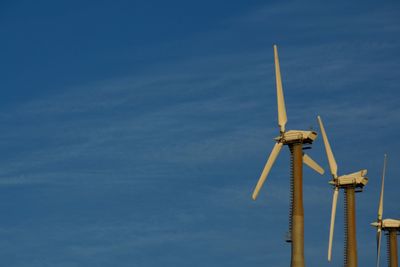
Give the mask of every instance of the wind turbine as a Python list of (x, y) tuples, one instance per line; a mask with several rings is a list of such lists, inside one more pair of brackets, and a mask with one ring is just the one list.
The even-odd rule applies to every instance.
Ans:
[(384, 180), (385, 176), (387, 159), (387, 155), (385, 153), (384, 158), (384, 164), (382, 177), (380, 198), (379, 200), (378, 215), (377, 222), (371, 223), (371, 225), (377, 227), (377, 237), (376, 235), (377, 243), (377, 267), (379, 267), (380, 252), (381, 242), (381, 236), (382, 230), (388, 232), (388, 252), (389, 260), (388, 258), (389, 267), (398, 267), (397, 242), (397, 234), (400, 230), (400, 220), (390, 219), (382, 219), (383, 213), (383, 207), (384, 185)]
[(275, 138), (276, 143), (268, 159), (252, 195), (253, 200), (256, 200), (260, 190), (264, 183), (279, 153), (284, 145), (288, 145), (291, 155), (291, 197), (290, 220), (289, 224), (290, 238), (286, 241), (291, 242), (291, 267), (301, 267), (305, 266), (304, 259), (304, 216), (302, 192), (302, 170), (303, 162), (322, 175), (325, 171), (314, 161), (307, 155), (303, 153), (303, 144), (311, 144), (317, 138), (317, 133), (313, 131), (308, 131), (294, 130), (286, 131), (285, 126), (287, 122), (287, 118), (283, 92), (277, 46), (274, 44), (275, 73), (276, 79), (278, 114), (278, 124), (280, 128), (280, 135)]
[(323, 138), (330, 169), (333, 178), (329, 183), (333, 185), (334, 189), (331, 214), (330, 231), (329, 235), (328, 256), (328, 261), (331, 261), (332, 247), (337, 201), (339, 192), (339, 189), (344, 189), (345, 193), (345, 254), (344, 265), (347, 267), (357, 267), (357, 256), (356, 233), (355, 204), (355, 192), (361, 192), (363, 188), (368, 182), (368, 178), (366, 177), (367, 171), (366, 169), (346, 175), (337, 176), (337, 165), (332, 151), (320, 116), (318, 118), (320, 128)]

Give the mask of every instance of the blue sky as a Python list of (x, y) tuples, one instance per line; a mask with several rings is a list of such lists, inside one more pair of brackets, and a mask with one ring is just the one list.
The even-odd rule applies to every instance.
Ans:
[[(281, 153), (257, 201), (251, 201), (251, 193), (273, 145), (273, 138), (278, 134), (272, 46), (275, 42), (279, 47), (288, 118), (287, 129), (318, 129), (316, 115), (322, 115), (341, 174), (368, 168), (369, 183), (363, 193), (357, 195), (357, 223), (359, 266), (375, 266), (375, 230), (368, 224), (376, 219), (383, 154), (389, 153), (384, 217), (399, 218), (399, 163), (400, 81), (400, 5), (397, 1), (350, 3), (344, 0), (333, 3), (294, 1), (203, 1), (195, 3), (182, 1), (1, 1), (0, 6), (0, 74), (0, 148), (0, 213), (0, 258), (3, 266), (149, 266), (289, 266), (290, 247), (284, 240), (288, 225), (289, 178), (287, 148)], [(329, 174), (321, 176), (304, 167), (305, 241), (307, 266), (325, 266), (332, 190), (328, 184)], [(332, 266), (341, 266), (343, 255), (343, 195), (339, 197)], [(328, 167), (322, 142), (319, 137), (309, 154), (324, 167)], [(382, 263), (387, 256), (383, 248)]]

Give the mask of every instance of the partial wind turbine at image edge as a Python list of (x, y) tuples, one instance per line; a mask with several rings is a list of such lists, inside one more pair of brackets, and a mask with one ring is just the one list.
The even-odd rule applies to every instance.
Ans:
[(386, 171), (387, 161), (387, 156), (385, 153), (384, 158), (384, 162), (381, 183), (381, 189), (379, 201), (377, 221), (370, 224), (377, 228), (376, 240), (377, 246), (377, 253), (376, 266), (379, 267), (380, 261), (381, 239), (382, 230), (383, 231), (387, 232), (388, 240), (388, 259), (389, 267), (398, 267), (397, 242), (397, 236), (400, 231), (400, 220), (392, 219), (383, 219), (384, 188), (384, 183)]

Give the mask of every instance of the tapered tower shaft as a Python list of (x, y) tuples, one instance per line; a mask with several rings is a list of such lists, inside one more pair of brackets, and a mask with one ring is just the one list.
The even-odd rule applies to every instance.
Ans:
[(350, 186), (345, 188), (345, 220), (346, 218), (345, 225), (346, 236), (345, 245), (345, 267), (357, 267), (357, 253), (356, 234), (356, 230), (355, 207), (355, 186)]
[(302, 143), (296, 143), (294, 144), (290, 144), (290, 151), (292, 154), (293, 163), (292, 167), (293, 181), (293, 202), (291, 203), (292, 207), (292, 223), (291, 236), (292, 240), (291, 245), (291, 267), (305, 267), (304, 252), (304, 217), (303, 200), (302, 177), (302, 169), (303, 165), (302, 158), (303, 153), (302, 150)]
[(390, 229), (389, 232), (388, 236), (389, 240), (389, 248), (388, 246), (389, 254), (389, 267), (398, 267), (398, 263), (397, 244), (397, 230), (395, 229)]

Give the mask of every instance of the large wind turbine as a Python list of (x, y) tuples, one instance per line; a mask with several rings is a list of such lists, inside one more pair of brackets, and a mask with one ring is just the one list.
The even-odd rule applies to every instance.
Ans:
[(304, 267), (304, 216), (302, 192), (302, 162), (321, 174), (325, 171), (308, 156), (303, 153), (303, 144), (310, 144), (317, 138), (317, 133), (313, 131), (308, 131), (294, 130), (286, 131), (285, 127), (287, 119), (280, 70), (277, 46), (274, 44), (275, 71), (276, 79), (278, 114), (278, 124), (280, 128), (280, 135), (275, 138), (276, 143), (268, 159), (252, 195), (253, 200), (257, 199), (258, 194), (266, 179), (270, 170), (276, 159), (283, 145), (288, 145), (291, 153), (291, 203), (289, 229), (291, 235), (288, 242), (291, 242), (291, 267)]
[(384, 185), (384, 181), (386, 169), (387, 156), (385, 153), (384, 160), (384, 164), (382, 177), (380, 198), (379, 200), (378, 215), (377, 222), (371, 223), (371, 225), (377, 227), (377, 237), (376, 235), (377, 243), (377, 267), (379, 267), (380, 252), (381, 242), (381, 235), (382, 231), (386, 231), (388, 236), (388, 252), (389, 260), (388, 258), (389, 267), (398, 267), (397, 242), (397, 234), (400, 230), (400, 220), (390, 219), (382, 219), (383, 213), (383, 207)]
[(330, 228), (328, 251), (328, 261), (331, 261), (332, 246), (336, 209), (339, 189), (344, 189), (345, 193), (345, 256), (344, 263), (345, 267), (356, 267), (357, 265), (356, 227), (355, 210), (355, 192), (361, 192), (363, 187), (367, 184), (368, 178), (366, 177), (367, 171), (366, 169), (350, 174), (338, 176), (337, 173), (337, 165), (332, 151), (320, 116), (318, 117), (321, 133), (323, 137), (326, 152), (331, 173), (333, 178), (330, 182), (334, 187), (333, 199), (332, 206)]

